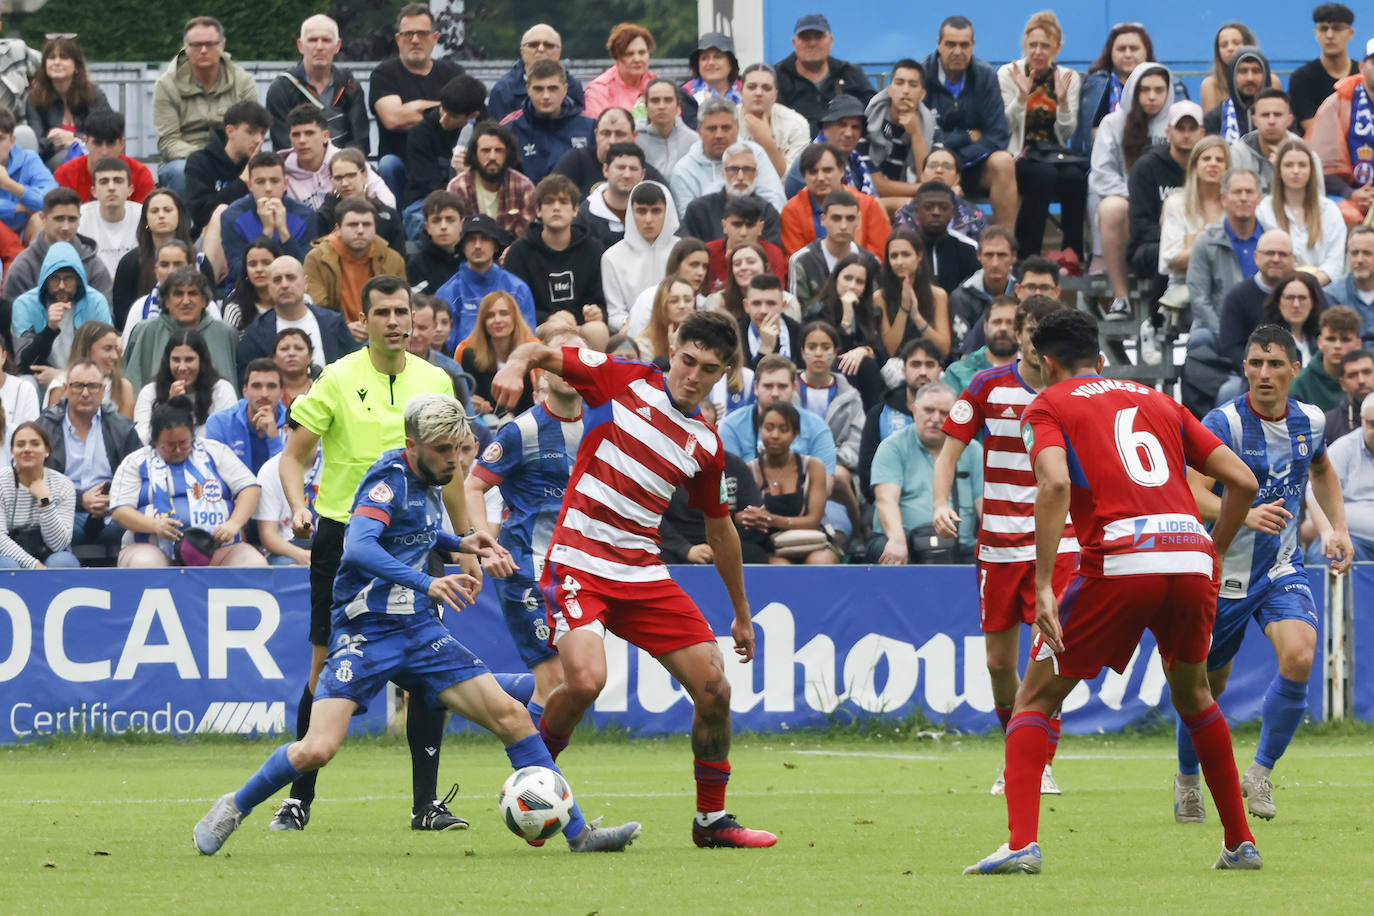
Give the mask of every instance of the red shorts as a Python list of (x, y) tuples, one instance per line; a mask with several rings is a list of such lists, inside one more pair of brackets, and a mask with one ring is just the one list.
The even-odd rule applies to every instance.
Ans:
[(1163, 663), (1170, 668), (1177, 662), (1201, 665), (1208, 656), (1216, 610), (1218, 581), (1209, 577), (1192, 574), (1089, 578), (1076, 575), (1060, 597), (1059, 610), (1064, 651), (1054, 656), (1038, 635), (1032, 647), (1032, 659), (1053, 658), (1057, 675), (1084, 680), (1096, 677), (1104, 666), (1123, 673), (1146, 628), (1154, 634)]
[[(995, 563), (980, 561), (978, 567), (980, 626), (982, 632), (999, 632), (1011, 629), (1023, 624), (1034, 624), (1036, 612), (1035, 589), (1035, 561), (1024, 561), (1005, 563)], [(1061, 595), (1077, 568), (1077, 553), (1058, 553), (1052, 581), (1055, 595)]]
[(550, 644), (555, 646), (561, 637), (572, 630), (591, 625), (599, 632), (608, 630), (657, 658), (669, 652), (717, 639), (695, 604), (671, 578), (645, 583), (613, 582), (588, 573), (549, 562), (545, 566), (540, 582), (550, 631)]

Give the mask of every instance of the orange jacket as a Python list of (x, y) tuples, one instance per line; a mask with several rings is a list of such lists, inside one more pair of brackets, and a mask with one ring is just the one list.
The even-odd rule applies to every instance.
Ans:
[[(789, 258), (816, 238), (810, 192), (804, 188), (789, 200), (781, 212), (781, 234), (784, 250)], [(843, 189), (854, 195), (859, 200), (860, 218), (860, 231), (856, 240), (864, 248), (881, 260), (891, 227), (886, 211), (879, 200), (846, 185)]]
[(1349, 153), (1348, 139), (1354, 92), (1363, 80), (1362, 74), (1355, 74), (1340, 80), (1336, 83), (1332, 94), (1324, 100), (1310, 124), (1305, 140), (1321, 161), (1324, 174), (1336, 176), (1349, 183), (1353, 177), (1353, 167)]

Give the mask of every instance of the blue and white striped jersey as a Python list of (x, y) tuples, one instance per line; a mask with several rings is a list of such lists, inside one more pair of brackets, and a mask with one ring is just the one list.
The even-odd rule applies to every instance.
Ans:
[[(1271, 420), (1255, 413), (1245, 394), (1209, 412), (1202, 423), (1236, 453), (1254, 473), (1259, 485), (1255, 506), (1281, 499), (1293, 517), (1278, 535), (1264, 534), (1242, 526), (1223, 559), (1219, 597), (1240, 598), (1259, 593), (1268, 583), (1302, 570), (1303, 559), (1298, 537), (1298, 524), (1310, 463), (1325, 454), (1325, 416), (1318, 407), (1289, 398), (1284, 416)], [(1219, 483), (1214, 492), (1222, 492)]]
[(583, 419), (564, 420), (549, 412), (543, 404), (538, 404), (502, 427), (474, 464), (472, 473), (488, 484), (499, 487), (510, 514), (500, 528), (499, 543), (507, 549), (521, 569), (538, 578), (557, 522), (564, 494), (583, 434)]

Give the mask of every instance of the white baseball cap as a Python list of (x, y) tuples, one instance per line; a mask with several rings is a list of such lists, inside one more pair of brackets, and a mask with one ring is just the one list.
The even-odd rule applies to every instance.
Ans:
[(1173, 102), (1169, 109), (1168, 116), (1168, 127), (1174, 127), (1182, 118), (1191, 117), (1200, 126), (1204, 123), (1204, 111), (1197, 102), (1185, 99)]

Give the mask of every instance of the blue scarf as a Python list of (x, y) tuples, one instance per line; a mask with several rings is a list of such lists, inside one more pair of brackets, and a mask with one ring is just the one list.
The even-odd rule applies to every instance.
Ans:
[[(844, 183), (849, 186), (867, 195), (876, 197), (877, 193), (870, 172), (856, 147), (849, 155), (844, 165)], [(828, 143), (823, 128), (813, 140), (817, 143)], [(820, 201), (813, 201), (813, 206), (819, 207)], [(817, 213), (817, 225), (819, 225), (819, 217)]]
[(1374, 108), (1365, 85), (1362, 81), (1356, 88), (1352, 100), (1352, 108), (1347, 141), (1352, 170), (1352, 184), (1357, 187), (1364, 186), (1374, 180)]
[(1237, 120), (1235, 104), (1233, 99), (1229, 98), (1222, 103), (1222, 124), (1221, 135), (1228, 145), (1236, 142), (1242, 136)]
[[(197, 527), (212, 532), (228, 520), (234, 509), (233, 498), (218, 475), (214, 461), (201, 440), (196, 440), (186, 460), (178, 465), (170, 465), (152, 448), (145, 462), (147, 504), (143, 508), (144, 513), (153, 517), (175, 516), (186, 527)], [(175, 542), (156, 536), (157, 546), (171, 558), (175, 555)], [(155, 539), (150, 535), (143, 535), (144, 539)]]
[[(696, 77), (684, 84), (683, 89), (695, 100), (700, 103), (720, 94), (700, 77)], [(741, 104), (741, 81), (735, 80), (723, 97), (737, 105)]]
[(1120, 103), (1123, 84), (1113, 70), (1109, 75), (1109, 98), (1108, 113), (1116, 111)]

